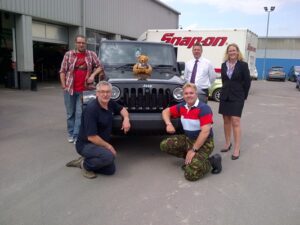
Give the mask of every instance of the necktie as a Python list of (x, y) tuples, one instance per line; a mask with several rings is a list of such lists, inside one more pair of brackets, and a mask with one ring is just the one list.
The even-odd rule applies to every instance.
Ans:
[(192, 73), (190, 81), (190, 83), (195, 83), (195, 79), (197, 71), (197, 67), (198, 59), (196, 59), (195, 62)]

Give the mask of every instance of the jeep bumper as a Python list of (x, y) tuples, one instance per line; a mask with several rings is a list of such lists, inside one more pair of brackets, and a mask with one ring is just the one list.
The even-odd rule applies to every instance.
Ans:
[[(166, 134), (166, 126), (163, 120), (162, 121), (162, 117), (161, 113), (130, 113), (130, 122), (131, 126), (130, 130), (128, 134), (151, 134), (155, 135)], [(123, 133), (121, 129), (122, 125), (122, 117), (118, 115), (114, 117), (113, 124), (113, 134), (117, 134), (119, 135)], [(181, 124), (180, 119), (171, 119), (171, 121), (176, 130), (176, 133), (182, 133), (182, 128)]]

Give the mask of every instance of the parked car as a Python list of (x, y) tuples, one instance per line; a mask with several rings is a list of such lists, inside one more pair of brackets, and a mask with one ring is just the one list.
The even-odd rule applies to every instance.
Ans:
[(214, 100), (215, 101), (219, 102), (220, 100), (220, 94), (222, 86), (222, 82), (221, 78), (217, 78), (210, 88), (209, 91), (209, 98)]
[(258, 73), (256, 68), (255, 66), (253, 72), (250, 71), (251, 80), (257, 80), (258, 78)]
[(292, 66), (289, 71), (288, 76), (288, 80), (294, 82), (296, 82), (298, 74), (299, 76), (300, 74), (300, 66)]
[(284, 72), (284, 68), (280, 66), (273, 66), (269, 71), (268, 75), (267, 80), (273, 80), (277, 79), (283, 81), (285, 81), (286, 77), (286, 73)]

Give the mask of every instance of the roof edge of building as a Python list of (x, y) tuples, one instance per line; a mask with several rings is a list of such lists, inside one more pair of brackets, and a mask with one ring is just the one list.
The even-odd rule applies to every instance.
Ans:
[(173, 8), (171, 7), (159, 0), (153, 0), (151, 1), (155, 2), (160, 5), (170, 10), (179, 15), (181, 15), (181, 13)]
[(265, 38), (272, 39), (300, 39), (300, 36), (267, 36), (269, 37), (264, 36), (260, 36), (257, 38), (263, 39), (267, 39)]

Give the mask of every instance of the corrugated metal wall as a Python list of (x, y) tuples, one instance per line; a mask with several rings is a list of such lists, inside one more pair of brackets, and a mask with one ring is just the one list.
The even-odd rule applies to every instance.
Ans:
[[(288, 50), (284, 48), (280, 49), (267, 49), (267, 50), (266, 54), (268, 58), (276, 58), (293, 59), (300, 59), (300, 50)], [(264, 56), (264, 49), (261, 49), (257, 50), (257, 58), (263, 58)]]
[[(281, 37), (283, 38), (277, 37), (279, 38), (269, 37), (267, 41), (267, 49), (275, 49), (296, 50), (300, 50), (300, 37), (295, 37), (291, 38), (287, 37)], [(265, 48), (265, 44), (266, 38), (264, 38), (260, 37), (258, 41), (258, 49), (263, 49)]]
[(55, 22), (66, 23), (73, 25), (80, 25), (81, 20), (80, 13), (80, 9), (81, 5), (80, 4), (81, 0), (0, 0), (0, 9), (6, 10), (11, 12), (15, 12), (31, 16), (35, 18), (51, 20)]
[(145, 30), (149, 29), (178, 28), (178, 21), (179, 13), (161, 4), (155, 0), (0, 0), (0, 9), (27, 15), (32, 16), (35, 21), (41, 19), (43, 20), (78, 26), (82, 26), (81, 3), (85, 2), (84, 12), (85, 16), (85, 26), (92, 29), (109, 33), (135, 38), (139, 37)]
[(162, 6), (156, 2), (151, 0), (113, 0), (109, 1), (105, 0), (90, 0), (86, 2), (86, 12), (88, 12), (86, 16), (86, 25), (91, 28), (105, 31), (119, 34), (130, 37), (139, 37), (145, 30), (153, 28), (159, 29), (166, 28), (178, 28), (178, 14)]
[(267, 39), (267, 47), (266, 44), (266, 39), (264, 38), (259, 38), (258, 45), (257, 58), (264, 58), (264, 54), (265, 46), (267, 50), (267, 57), (270, 58), (274, 58), (295, 59), (300, 59), (300, 37), (298, 38), (284, 38), (286, 37), (278, 38), (271, 38), (273, 37)]

